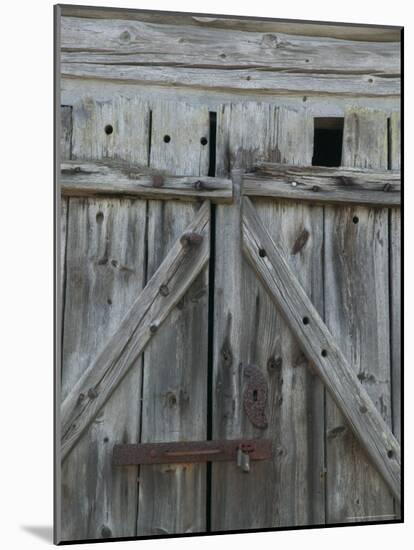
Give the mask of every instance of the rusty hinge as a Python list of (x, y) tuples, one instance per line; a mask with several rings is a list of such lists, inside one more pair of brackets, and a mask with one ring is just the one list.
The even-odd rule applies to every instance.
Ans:
[(271, 459), (272, 453), (272, 442), (268, 439), (257, 439), (253, 440), (240, 439), (236, 440), (224, 440), (157, 443), (115, 445), (113, 451), (113, 466), (127, 466), (143, 464), (193, 463), (216, 461), (233, 461), (247, 473), (250, 469), (250, 461)]

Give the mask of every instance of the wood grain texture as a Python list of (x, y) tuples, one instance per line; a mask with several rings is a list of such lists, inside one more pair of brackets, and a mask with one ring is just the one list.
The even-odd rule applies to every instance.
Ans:
[(118, 81), (112, 81), (77, 79), (62, 77), (62, 103), (72, 105), (85, 97), (93, 97), (97, 100), (102, 101), (112, 100), (115, 94), (134, 99), (137, 95), (142, 99), (149, 102), (151, 109), (160, 101), (167, 101), (184, 102), (207, 107), (212, 111), (216, 111), (222, 104), (251, 102), (270, 103), (278, 103), (288, 108), (296, 109), (302, 106), (306, 107), (314, 117), (343, 117), (346, 109), (351, 105), (355, 107), (376, 108), (383, 110), (389, 115), (400, 108), (400, 96), (385, 96), (373, 98), (358, 95), (351, 98), (339, 95), (312, 95), (285, 94), (279, 98), (271, 94), (265, 94), (248, 91), (222, 90), (206, 90), (194, 88), (166, 87), (149, 84), (142, 85)]
[[(402, 358), (401, 353), (401, 319), (402, 315), (401, 306), (401, 210), (393, 208), (390, 214), (390, 289), (391, 301), (390, 305), (391, 325), (391, 353), (392, 375), (392, 403), (393, 431), (399, 441), (401, 438), (401, 394), (402, 390), (401, 367)], [(401, 146), (400, 139), (400, 112), (393, 112), (390, 118), (390, 131), (389, 135), (390, 143), (390, 168), (394, 170), (400, 169)]]
[[(207, 419), (207, 388), (208, 277), (206, 267), (172, 311), (168, 320), (159, 331), (144, 353), (141, 442), (157, 442), (206, 439)], [(139, 497), (137, 530), (138, 536), (205, 531), (206, 527), (206, 464), (179, 464), (175, 465), (144, 465), (139, 468)], [(209, 138), (209, 116), (207, 107), (195, 107), (184, 103), (162, 102), (152, 106), (152, 132), (150, 160), (150, 169), (165, 170), (172, 175), (205, 176), (208, 172), (208, 147), (199, 143), (202, 137)], [(170, 249), (174, 241), (197, 212), (197, 204), (172, 201), (150, 200), (148, 206), (148, 277), (156, 270)], [(171, 138), (169, 142), (164, 141), (165, 134)], [(209, 246), (209, 238), (206, 234), (206, 245)]]
[(63, 105), (60, 109), (60, 114), (61, 118), (60, 125), (60, 160), (67, 160), (71, 159), (72, 149), (72, 106)]
[(79, 17), (99, 19), (113, 19), (133, 21), (141, 21), (154, 24), (173, 25), (189, 25), (200, 27), (235, 30), (242, 30), (250, 32), (265, 32), (322, 37), (331, 37), (361, 41), (399, 42), (401, 33), (401, 27), (393, 26), (367, 25), (331, 23), (315, 23), (303, 21), (248, 17), (240, 17), (234, 18), (227, 16), (170, 12), (163, 11), (137, 10), (109, 8), (97, 8), (73, 5), (61, 5), (63, 17)]
[[(255, 528), (320, 523), (324, 522), (323, 455), (323, 389), (319, 381), (307, 371), (307, 363), (289, 329), (267, 296), (256, 276), (241, 256), (241, 233), (240, 205), (217, 205), (216, 228), (216, 244), (213, 385), (213, 437), (271, 437), (276, 451), (272, 461), (258, 464), (247, 477), (233, 464), (212, 464), (212, 530)], [(312, 154), (312, 124), (305, 109), (289, 110), (273, 105), (247, 103), (225, 107), (218, 112), (218, 155), (219, 175), (226, 175), (226, 168), (251, 168), (258, 157), (283, 162), (310, 162)], [(321, 305), (322, 289), (317, 274), (320, 270), (320, 251), (322, 231), (320, 209), (296, 204), (281, 204), (258, 201), (257, 205), (261, 216), (272, 233), (287, 251), (290, 260), (317, 304)], [(253, 427), (243, 411), (244, 368), (253, 363), (260, 368), (268, 383), (268, 429), (262, 430)], [(309, 232), (309, 243), (298, 253), (293, 253), (296, 241), (306, 227)]]
[(228, 177), (233, 169), (251, 170), (258, 159), (262, 158), (270, 160), (278, 161), (279, 157), (276, 145), (277, 139), (278, 110), (276, 105), (245, 101), (238, 104), (224, 104), (217, 109), (217, 132), (216, 165), (217, 175), (221, 177)]
[[(152, 134), (150, 158), (150, 168), (158, 170), (166, 170), (169, 174), (177, 176), (204, 176), (208, 175), (209, 159), (209, 112), (207, 106), (195, 106), (185, 102), (164, 101), (158, 103), (153, 107), (152, 118)], [(207, 139), (205, 145), (200, 142), (203, 138)]]
[[(172, 247), (165, 259), (151, 277), (148, 283), (131, 306), (117, 329), (107, 341), (98, 355), (84, 371), (63, 401), (61, 413), (62, 431), (62, 460), (66, 457), (78, 440), (83, 432), (94, 419), (126, 374), (135, 363), (152, 336), (157, 331), (205, 265), (208, 259), (209, 239), (209, 206), (206, 202), (200, 209), (197, 215), (186, 228), (186, 233), (194, 233), (201, 237), (201, 243), (185, 247), (180, 240), (174, 239)], [(127, 274), (130, 270), (129, 266), (120, 264), (115, 260), (110, 260), (112, 266)], [(108, 264), (108, 257), (103, 259), (98, 265)]]
[(359, 42), (326, 38), (259, 32), (246, 32), (242, 30), (213, 28), (206, 26), (171, 25), (134, 21), (62, 17), (61, 62), (69, 64), (80, 64), (125, 65), (140, 67), (154, 66), (195, 68), (201, 70), (205, 68), (230, 71), (236, 69), (264, 69), (276, 72), (290, 71), (295, 73), (304, 72), (310, 74), (314, 72), (358, 74), (364, 73), (385, 76), (399, 75), (400, 65), (399, 61), (400, 55), (399, 42)]
[[(69, 202), (67, 198), (62, 198), (57, 190), (58, 196), (57, 206), (60, 202), (60, 241), (59, 245), (60, 259), (60, 296), (61, 304), (60, 327), (60, 331), (63, 335), (63, 320), (65, 299), (66, 257), (66, 244), (68, 213), (68, 206)], [(72, 110), (71, 106), (60, 106), (60, 135), (59, 162), (64, 161), (68, 161), (71, 159), (72, 147)], [(59, 191), (59, 186), (57, 182), (57, 188)]]
[[(374, 209), (355, 207), (325, 207), (325, 244), (324, 265), (326, 316), (326, 323), (343, 354), (352, 366), (362, 386), (368, 393), (387, 425), (391, 426), (391, 391), (389, 315), (388, 229), (388, 213), (386, 209)], [(351, 432), (344, 418), (332, 400), (328, 400), (326, 409), (327, 423), (327, 500), (328, 522), (354, 523), (360, 521), (373, 521), (393, 519), (393, 501), (391, 493)], [(387, 169), (387, 114), (376, 110), (350, 108), (345, 116), (342, 162), (344, 166), (379, 169)]]
[[(384, 478), (396, 497), (400, 499), (400, 446), (370, 397), (361, 384), (355, 372), (345, 358), (305, 292), (289, 267), (281, 252), (265, 229), (249, 199), (245, 198), (243, 205), (243, 251), (265, 286), (272, 300), (277, 304), (298, 340), (302, 350), (307, 354), (313, 366), (341, 410), (369, 456)], [(335, 435), (345, 430), (337, 428)], [(258, 254), (263, 249), (266, 254)]]
[(64, 196), (112, 196), (137, 197), (151, 199), (195, 201), (206, 199), (216, 202), (232, 201), (232, 185), (231, 180), (222, 178), (214, 178), (206, 176), (188, 177), (171, 176), (165, 171), (157, 171), (125, 163), (99, 163), (70, 161), (61, 164), (61, 191)]
[(100, 160), (105, 158), (118, 159), (132, 162), (147, 167), (149, 147), (149, 107), (147, 102), (141, 100), (138, 96), (127, 98), (118, 93), (111, 100), (99, 101), (91, 97), (84, 97), (75, 102), (72, 109), (73, 127), (72, 159), (77, 160)]
[(253, 173), (245, 175), (243, 181), (243, 194), (247, 196), (256, 196), (310, 201), (314, 204), (335, 203), (351, 203), (376, 206), (394, 206), (400, 204), (401, 198), (400, 171), (382, 171), (320, 167), (304, 167), (286, 166), (282, 164), (264, 163), (259, 163)]
[(264, 92), (355, 95), (380, 96), (399, 95), (400, 48), (398, 42), (359, 42), (306, 36), (268, 33), (185, 25), (171, 25), (134, 21), (62, 17), (62, 39), (61, 68), (63, 77), (90, 78), (183, 87), (215, 89), (235, 89)]
[(223, 71), (212, 68), (202, 69), (189, 67), (117, 65), (90, 63), (76, 63), (62, 62), (61, 67), (62, 78), (95, 79), (103, 81), (116, 81), (142, 85), (147, 84), (172, 87), (182, 87), (187, 89), (220, 90), (227, 90), (266, 94), (284, 94), (313, 95), (320, 94), (346, 96), (362, 95), (368, 97), (391, 97), (400, 95), (400, 80), (399, 76), (391, 77), (385, 77), (375, 74), (338, 74), (329, 72), (325, 74), (313, 73), (288, 73), (278, 72), (274, 74), (270, 71), (255, 69), (234, 69)]
[[(62, 400), (66, 397), (110, 336), (118, 327), (136, 294), (143, 287), (145, 203), (140, 201), (93, 199), (70, 199), (67, 233), (68, 246), (66, 260), (67, 271), (63, 345)], [(136, 469), (113, 471), (111, 464), (112, 445), (117, 442), (136, 442), (139, 424), (140, 362), (136, 361), (113, 397), (107, 401), (62, 467), (62, 540), (73, 540), (119, 536), (127, 536), (134, 532), (137, 500)]]

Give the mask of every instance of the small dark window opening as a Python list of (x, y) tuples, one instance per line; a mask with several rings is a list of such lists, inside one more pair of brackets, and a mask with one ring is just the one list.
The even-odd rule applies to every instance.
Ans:
[(343, 136), (344, 118), (338, 117), (330, 117), (328, 118), (314, 118), (314, 148), (313, 152), (312, 165), (317, 166), (327, 166), (332, 167), (341, 165), (342, 151)]

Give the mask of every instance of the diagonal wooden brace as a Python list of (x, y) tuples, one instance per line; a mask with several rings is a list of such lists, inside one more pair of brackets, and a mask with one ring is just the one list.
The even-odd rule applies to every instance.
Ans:
[[(207, 201), (202, 204), (193, 221), (186, 229), (182, 236), (177, 240), (164, 260), (140, 294), (124, 318), (120, 326), (62, 403), (61, 412), (62, 437), (61, 448), (61, 460), (63, 461), (116, 388), (129, 369), (136, 361), (149, 341), (207, 263), (209, 258), (209, 233), (210, 203)], [(193, 246), (185, 246), (181, 241), (182, 237), (190, 234), (199, 236)]]
[(271, 298), (283, 315), (305, 353), (348, 422), (353, 431), (395, 497), (400, 501), (401, 496), (400, 445), (385, 422), (340, 349), (278, 248), (262, 224), (249, 198), (244, 198), (243, 203), (242, 231), (243, 235), (243, 250), (248, 260), (264, 285)]

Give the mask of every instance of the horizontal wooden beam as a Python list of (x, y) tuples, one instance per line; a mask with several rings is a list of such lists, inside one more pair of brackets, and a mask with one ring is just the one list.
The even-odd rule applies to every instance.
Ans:
[(106, 164), (86, 162), (68, 161), (61, 165), (61, 171), (60, 182), (62, 196), (121, 196), (138, 197), (152, 199), (175, 199), (189, 201), (199, 201), (207, 198), (213, 202), (232, 202), (232, 183), (230, 179), (226, 179), (203, 176), (193, 177), (173, 177), (143, 168), (138, 168), (121, 163)]
[[(68, 78), (100, 79), (134, 84), (216, 90), (234, 90), (267, 94), (278, 93), (307, 95), (322, 94), (399, 97), (401, 56), (399, 38), (394, 42), (364, 42), (325, 37), (286, 34), (282, 32), (260, 32), (238, 28), (235, 20), (223, 28), (209, 24), (204, 17), (187, 19), (181, 24), (168, 24), (149, 21), (78, 17), (61, 17), (61, 75)], [(303, 29), (310, 28), (302, 24)]]
[(136, 20), (153, 24), (174, 25), (192, 25), (196, 27), (203, 27), (234, 30), (241, 30), (250, 32), (281, 33), (321, 37), (331, 37), (341, 39), (361, 41), (398, 42), (401, 36), (401, 27), (384, 25), (369, 25), (346, 23), (314, 22), (239, 16), (235, 18), (228, 16), (202, 14), (180, 13), (174, 12), (102, 7), (97, 8), (85, 6), (69, 5), (61, 5), (62, 15), (70, 17), (119, 20), (126, 20), (130, 22)]
[(257, 170), (253, 173), (244, 175), (243, 184), (243, 195), (311, 201), (315, 203), (332, 203), (355, 204), (375, 206), (399, 206), (401, 201), (401, 184), (399, 171), (377, 171), (365, 169), (319, 167), (315, 166), (303, 167), (271, 163), (258, 163)]
[(200, 69), (230, 70), (239, 69), (255, 69), (277, 71), (317, 73), (358, 74), (363, 73), (391, 77), (400, 73), (400, 46), (398, 42), (373, 42), (363, 43), (347, 40), (263, 32), (250, 32), (229, 28), (223, 29), (206, 26), (172, 25), (133, 21), (111, 20), (63, 17), (61, 24), (61, 62), (66, 63), (78, 63), (112, 65), (183, 67)]
[(62, 440), (61, 445), (61, 459), (64, 460), (99, 411), (114, 391), (131, 366), (135, 363), (140, 354), (172, 310), (183, 296), (208, 261), (209, 255), (209, 228), (210, 206), (207, 200), (200, 208), (194, 220), (175, 243), (158, 269), (132, 305), (119, 327), (93, 362), (80, 378), (62, 404), (61, 411)]
[(245, 255), (268, 292), (270, 297), (283, 315), (301, 347), (347, 420), (351, 428), (395, 497), (400, 501), (401, 487), (400, 458), (400, 445), (359, 380), (305, 292), (277, 246), (263, 226), (250, 200), (246, 197), (243, 202), (242, 228), (243, 234), (243, 248)]
[(399, 75), (385, 77), (381, 75), (367, 72), (351, 74), (327, 72), (323, 73), (306, 71), (302, 72), (271, 71), (258, 67), (221, 70), (217, 67), (193, 67), (169, 65), (113, 65), (101, 63), (84, 63), (61, 61), (61, 76), (65, 78), (89, 79), (119, 82), (126, 84), (146, 85), (215, 91), (223, 91), (230, 90), (234, 92), (247, 93), (293, 95), (308, 96), (319, 95), (379, 97), (400, 97), (401, 84)]

